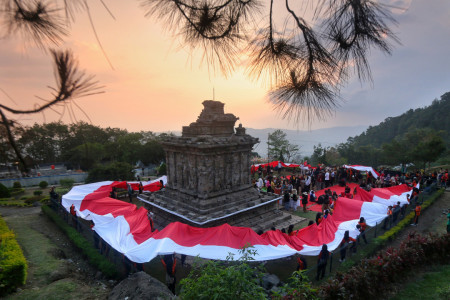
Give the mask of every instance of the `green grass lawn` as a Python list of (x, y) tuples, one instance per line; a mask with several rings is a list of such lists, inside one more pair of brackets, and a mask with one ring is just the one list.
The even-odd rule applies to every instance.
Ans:
[(424, 300), (428, 299), (432, 300), (443, 299), (450, 299), (450, 265), (441, 265), (432, 267), (424, 273), (418, 275), (414, 278), (394, 297), (390, 300), (402, 300), (419, 299)]
[(92, 296), (92, 299), (101, 299), (106, 298), (100, 285), (94, 289), (72, 278), (66, 278), (52, 282), (50, 282), (50, 275), (68, 262), (54, 257), (51, 253), (58, 247), (46, 236), (34, 228), (38, 223), (37, 221), (38, 215), (31, 216), (10, 216), (5, 218), (8, 225), (15, 233), (18, 241), (23, 250), (25, 256), (29, 265), (27, 282), (25, 286), (21, 287), (22, 292), (12, 294), (5, 298), (8, 299), (85, 299), (86, 295)]
[(296, 212), (292, 212), (291, 210), (291, 213), (297, 216), (308, 219), (308, 221), (302, 223), (294, 228), (294, 230), (297, 230), (305, 227), (308, 226), (309, 219), (310, 220), (316, 221), (315, 220), (317, 212), (308, 210), (305, 214), (301, 206), (299, 207), (298, 207)]

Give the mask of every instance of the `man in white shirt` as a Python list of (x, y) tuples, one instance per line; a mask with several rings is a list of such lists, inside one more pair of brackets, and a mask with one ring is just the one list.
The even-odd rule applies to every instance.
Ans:
[(324, 177), (325, 181), (325, 188), (328, 188), (330, 185), (330, 175), (329, 170), (327, 170)]

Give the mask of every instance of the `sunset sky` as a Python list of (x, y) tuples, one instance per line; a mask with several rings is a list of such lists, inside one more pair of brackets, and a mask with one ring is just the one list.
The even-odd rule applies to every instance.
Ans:
[[(209, 72), (207, 64), (201, 64), (201, 53), (195, 52), (191, 55), (187, 50), (180, 48), (179, 41), (163, 30), (162, 25), (155, 19), (146, 18), (144, 9), (140, 8), (138, 1), (121, 1), (105, 0), (115, 17), (115, 21), (98, 1), (90, 1), (91, 11), (98, 35), (114, 69), (110, 67), (100, 50), (86, 12), (79, 12), (63, 47), (72, 49), (79, 61), (80, 68), (93, 75), (104, 87), (105, 93), (75, 100), (95, 125), (106, 127), (116, 127), (133, 131), (147, 130), (154, 131), (180, 131), (182, 126), (195, 121), (202, 108), (202, 102), (213, 98), (213, 88), (216, 99), (225, 103), (225, 112), (237, 115), (244, 127), (265, 128), (308, 129), (303, 123), (298, 126), (280, 118), (267, 101), (267, 87), (246, 77), (243, 68), (239, 68), (228, 78)], [(393, 6), (404, 7), (405, 11), (395, 10), (395, 17), (399, 25), (392, 28), (401, 40), (401, 45), (396, 45), (392, 56), (387, 56), (374, 49), (370, 57), (374, 83), (360, 83), (354, 76), (341, 90), (341, 95), (344, 100), (334, 114), (324, 122), (313, 122), (311, 129), (339, 126), (376, 125), (387, 117), (400, 115), (410, 108), (424, 107), (450, 89), (450, 0), (414, 0), (410, 1), (389, 1)], [(28, 109), (43, 102), (35, 97), (51, 98), (48, 86), (54, 86), (51, 56), (17, 38), (6, 38), (0, 42), (0, 86), (13, 100), (0, 92), (0, 102), (15, 108)], [(59, 116), (49, 111), (44, 114), (21, 117), (22, 124), (40, 123), (58, 120)], [(62, 120), (67, 123), (79, 120), (89, 121), (83, 112), (73, 104), (74, 118), (66, 111)]]

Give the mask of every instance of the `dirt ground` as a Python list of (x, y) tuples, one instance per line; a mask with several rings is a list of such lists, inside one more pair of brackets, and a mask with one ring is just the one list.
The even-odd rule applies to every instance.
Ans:
[[(26, 257), (30, 262), (31, 249), (21, 238), (20, 232), (24, 230), (29, 230), (37, 233), (39, 238), (47, 239), (54, 248), (52, 252), (60, 258), (69, 268), (65, 275), (65, 280), (71, 280), (76, 285), (79, 292), (76, 293), (76, 297), (64, 297), (67, 299), (105, 299), (116, 282), (103, 279), (100, 273), (90, 266), (75, 247), (74, 248), (67, 238), (41, 211), (41, 207), (28, 207), (24, 208), (14, 207), (0, 207), (0, 213), (7, 223), (10, 228), (16, 232), (19, 241), (24, 251)], [(409, 233), (414, 231), (422, 234), (426, 234), (430, 232), (439, 233), (446, 233), (447, 210), (450, 206), (450, 191), (446, 191), (434, 204), (422, 213), (418, 226), (410, 226), (405, 229), (396, 240), (392, 242), (389, 246), (397, 246)], [(11, 295), (10, 299), (27, 299), (22, 296), (28, 290), (38, 291), (45, 288), (49, 283), (39, 278), (43, 277), (31, 262), (29, 266), (27, 282), (17, 293)]]
[(448, 188), (440, 198), (436, 200), (433, 204), (424, 211), (419, 218), (418, 226), (410, 226), (403, 230), (398, 237), (387, 246), (397, 247), (412, 232), (416, 232), (422, 235), (425, 235), (430, 233), (445, 234), (446, 232), (447, 214), (447, 210), (450, 209), (450, 191)]

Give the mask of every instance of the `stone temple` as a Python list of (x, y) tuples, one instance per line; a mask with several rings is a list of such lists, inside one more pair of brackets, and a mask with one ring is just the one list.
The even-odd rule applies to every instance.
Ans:
[(277, 195), (262, 195), (252, 186), (250, 169), (251, 165), (250, 159), (253, 146), (259, 140), (245, 133), (245, 128), (240, 124), (237, 128), (233, 128), (238, 118), (232, 114), (224, 114), (224, 103), (217, 101), (207, 100), (203, 102), (204, 108), (196, 122), (182, 128), (182, 137), (175, 136), (169, 137), (161, 143), (166, 153), (166, 159), (168, 182), (165, 189), (151, 194), (144, 194), (139, 197), (155, 214), (154, 220), (156, 227), (160, 229), (172, 222), (178, 221), (197, 227), (212, 227), (227, 223), (233, 226), (250, 227), (256, 231), (263, 230), (268, 230), (272, 227), (279, 229), (300, 222), (305, 219), (277, 210)]

